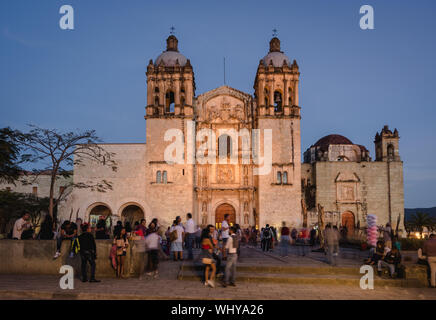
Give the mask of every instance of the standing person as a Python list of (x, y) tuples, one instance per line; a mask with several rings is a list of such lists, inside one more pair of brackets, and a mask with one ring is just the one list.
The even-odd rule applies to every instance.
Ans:
[(187, 220), (185, 224), (185, 245), (188, 252), (188, 260), (193, 260), (193, 244), (195, 240), (195, 232), (196, 232), (194, 219), (193, 221), (192, 217), (191, 213), (187, 213)]
[(237, 238), (238, 242), (237, 252), (238, 258), (240, 255), (240, 249), (243, 237), (243, 233), (241, 228), (239, 224), (235, 224), (235, 234)]
[(237, 260), (238, 254), (237, 256), (238, 243), (239, 243), (237, 235), (235, 234), (236, 228), (232, 226), (229, 230), (230, 236), (226, 244), (226, 249), (228, 253), (228, 258), (226, 263), (225, 274), (225, 278), (223, 284), (224, 288), (228, 285), (235, 286), (236, 268)]
[(148, 256), (146, 253), (146, 242), (145, 235), (140, 227), (139, 226), (137, 233), (138, 234), (140, 235), (140, 239), (134, 241), (135, 245), (136, 253), (138, 258), (139, 264), (139, 280), (142, 280), (142, 277), (144, 273), (145, 268), (148, 264)]
[(339, 239), (338, 237), (339, 233), (336, 233), (334, 229), (332, 227), (330, 223), (326, 226), (325, 232), (325, 236), (326, 246), (328, 257), (328, 263), (334, 266), (338, 265), (337, 264), (337, 255), (339, 243)]
[(16, 240), (20, 240), (22, 235), (23, 231), (27, 230), (31, 228), (30, 219), (30, 215), (29, 213), (25, 213), (22, 217), (15, 222), (13, 229), (12, 238)]
[(107, 233), (106, 222), (105, 216), (100, 216), (98, 221), (96, 225), (96, 239), (107, 239), (109, 238)]
[(224, 216), (224, 220), (222, 221), (221, 228), (222, 247), (222, 250), (223, 260), (226, 260), (226, 251), (225, 249), (226, 245), (227, 240), (228, 242), (229, 234), (229, 229), (230, 227), (229, 223), (230, 219), (230, 214), (225, 214)]
[(60, 256), (61, 252), (62, 241), (65, 240), (72, 240), (76, 237), (77, 233), (77, 226), (71, 222), (67, 220), (61, 225), (61, 229), (59, 235), (58, 233), (57, 241), (57, 245), (56, 252), (54, 256), (54, 259), (56, 259)]
[[(215, 280), (216, 266), (215, 264), (216, 262), (213, 256), (213, 252), (214, 246), (211, 240), (212, 239), (211, 230), (211, 225), (207, 226), (202, 232), (201, 239), (201, 252), (202, 262), (205, 266), (205, 277), (204, 275), (205, 283), (204, 281), (205, 286), (215, 287), (214, 280)], [(209, 274), (210, 268), (211, 270), (210, 276)]]
[(175, 224), (171, 227), (170, 231), (171, 233), (175, 231), (177, 236), (171, 243), (171, 250), (174, 254), (174, 261), (178, 260), (183, 261), (183, 245), (184, 229), (182, 225), (179, 223), (181, 222), (180, 217), (176, 217)]
[(288, 227), (286, 227), (286, 223), (284, 220), (282, 223), (282, 227), (280, 232), (281, 234), (281, 246), (280, 255), (283, 257), (287, 257), (288, 255), (288, 249), (290, 242), (290, 231)]
[(263, 230), (262, 235), (262, 247), (263, 251), (269, 251), (271, 247), (271, 242), (273, 235), (270, 227), (269, 224), (266, 224), (266, 226)]
[(387, 223), (385, 228), (383, 230), (383, 239), (385, 243), (385, 246), (389, 248), (390, 249), (392, 249), (392, 230), (390, 224), (391, 223)]
[(127, 237), (130, 237), (132, 232), (132, 227), (130, 222), (128, 221), (126, 221), (124, 225), (125, 229), (126, 229), (126, 233)]
[(127, 253), (127, 249), (129, 245), (129, 244), (125, 227), (122, 227), (119, 232), (115, 237), (113, 242), (116, 246), (117, 269), (117, 277), (120, 278), (124, 278), (124, 264)]
[(91, 273), (89, 282), (101, 282), (95, 278), (96, 265), (95, 261), (97, 257), (96, 245), (95, 240), (91, 232), (91, 228), (90, 224), (84, 224), (81, 226), (82, 232), (78, 238), (80, 246), (81, 268), (82, 278), (82, 282), (88, 281), (87, 274), (87, 264), (89, 263), (91, 269)]
[(158, 276), (158, 268), (159, 256), (158, 258), (160, 243), (160, 238), (157, 231), (156, 224), (152, 223), (149, 228), (150, 232), (146, 238), (146, 245), (148, 257), (148, 262), (147, 275), (152, 276), (156, 279)]
[[(115, 238), (116, 235), (121, 231), (122, 227), (122, 223), (121, 221), (117, 221), (117, 222), (113, 230), (113, 237)], [(97, 237), (97, 233), (96, 235), (96, 239), (100, 239)]]
[(431, 234), (428, 240), (425, 241), (422, 252), (426, 257), (427, 255), (427, 261), (430, 269), (430, 273), (431, 287), (434, 288), (436, 287), (436, 238), (435, 234)]
[(292, 228), (291, 234), (292, 244), (294, 244), (295, 245), (297, 240), (298, 234), (298, 232), (296, 228), (294, 228), (296, 227)]
[(316, 241), (316, 236), (317, 232), (315, 228), (313, 227), (310, 232), (310, 244), (313, 250), (314, 245), (315, 247)]
[(140, 223), (138, 229), (142, 230), (143, 235), (145, 236), (147, 234), (146, 219), (145, 220), (144, 218), (140, 220)]
[(198, 249), (202, 248), (201, 247), (201, 232), (202, 232), (201, 228), (197, 226), (197, 230), (195, 234), (195, 247)]
[(47, 214), (44, 220), (41, 225), (40, 231), (38, 237), (41, 240), (51, 240), (54, 238), (53, 225), (53, 221), (52, 217), (48, 214)]

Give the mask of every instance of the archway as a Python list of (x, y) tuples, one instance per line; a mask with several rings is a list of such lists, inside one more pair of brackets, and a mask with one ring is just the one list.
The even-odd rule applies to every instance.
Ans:
[(349, 211), (345, 211), (347, 212), (342, 213), (342, 217), (341, 222), (342, 226), (346, 226), (347, 228), (347, 236), (352, 236), (354, 233), (355, 222), (355, 218), (353, 213)]
[(215, 219), (215, 225), (217, 229), (221, 229), (221, 224), (224, 219), (224, 215), (226, 214), (230, 214), (230, 224), (231, 226), (235, 224), (236, 222), (236, 212), (233, 206), (227, 203), (225, 203), (220, 205), (216, 208)]
[(122, 210), (121, 215), (121, 219), (124, 225), (126, 223), (124, 222), (129, 222), (132, 227), (133, 227), (133, 225), (136, 221), (140, 222), (140, 220), (144, 218), (144, 213), (142, 209), (138, 206), (133, 204), (129, 205), (128, 205)]
[(104, 204), (97, 204), (90, 210), (89, 217), (89, 222), (93, 228), (96, 227), (98, 221), (99, 221), (100, 217), (105, 217), (106, 224), (107, 228), (111, 228), (111, 221), (110, 217), (112, 213), (109, 207)]

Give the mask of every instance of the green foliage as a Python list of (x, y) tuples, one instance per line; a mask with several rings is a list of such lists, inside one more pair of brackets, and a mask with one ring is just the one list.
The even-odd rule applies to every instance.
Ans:
[(26, 213), (30, 214), (32, 223), (35, 227), (39, 226), (41, 222), (41, 218), (44, 214), (48, 212), (48, 208), (49, 198), (39, 198), (34, 196), (30, 194), (25, 194), (13, 192), (2, 190), (0, 190), (0, 234), (5, 232), (4, 228), (11, 220), (13, 221), (17, 219)]
[(0, 183), (4, 182), (9, 183), (14, 183), (15, 180), (17, 180), (21, 169), (19, 166), (18, 161), (20, 150), (19, 144), (14, 140), (15, 134), (10, 128), (2, 128), (0, 131)]
[(430, 230), (434, 230), (436, 222), (434, 218), (432, 218), (429, 214), (421, 212), (416, 212), (418, 213), (413, 214), (410, 218), (405, 225), (406, 230), (410, 233), (410, 232), (415, 231), (420, 232), (422, 236), (422, 234), (424, 227), (428, 228)]

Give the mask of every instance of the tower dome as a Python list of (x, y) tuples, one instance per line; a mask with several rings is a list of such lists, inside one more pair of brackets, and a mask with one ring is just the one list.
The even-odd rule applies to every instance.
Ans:
[(167, 39), (167, 47), (166, 51), (165, 51), (158, 56), (155, 62), (155, 65), (158, 66), (162, 63), (164, 66), (171, 67), (175, 66), (178, 64), (180, 66), (185, 66), (187, 63), (187, 58), (178, 51), (178, 40), (174, 35), (170, 35)]
[(291, 63), (289, 59), (284, 53), (280, 51), (280, 40), (276, 37), (275, 37), (271, 39), (270, 44), (270, 49), (268, 54), (262, 59), (265, 66), (269, 66), (271, 64), (275, 67), (282, 67), (284, 63), (284, 62), (289, 66), (291, 66)]

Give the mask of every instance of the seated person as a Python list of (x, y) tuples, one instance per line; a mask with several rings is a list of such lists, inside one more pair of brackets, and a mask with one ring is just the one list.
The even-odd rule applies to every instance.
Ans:
[(365, 260), (364, 263), (371, 265), (379, 264), (378, 263), (378, 261), (384, 258), (385, 254), (387, 253), (385, 250), (384, 242), (380, 240), (378, 241), (377, 242), (376, 246), (374, 249), (371, 257)]
[(384, 258), (378, 261), (378, 275), (381, 276), (381, 272), (383, 267), (387, 267), (389, 269), (391, 277), (394, 278), (397, 276), (397, 269), (401, 262), (401, 255), (397, 247), (394, 246), (385, 256)]

